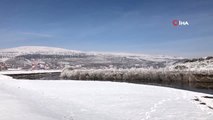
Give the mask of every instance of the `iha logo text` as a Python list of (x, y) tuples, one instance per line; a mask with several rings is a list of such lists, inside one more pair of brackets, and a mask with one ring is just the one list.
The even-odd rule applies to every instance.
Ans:
[(188, 21), (174, 20), (172, 22), (173, 26), (189, 26), (189, 25)]

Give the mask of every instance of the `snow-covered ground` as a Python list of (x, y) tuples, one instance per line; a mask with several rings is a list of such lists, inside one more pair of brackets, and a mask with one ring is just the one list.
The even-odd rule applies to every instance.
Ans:
[(170, 88), (126, 83), (105, 82), (89, 81), (42, 81), (38, 80), (34, 81), (22, 80), (14, 80), (7, 76), (0, 75), (0, 119), (3, 120), (75, 120), (213, 120), (213, 111), (204, 105), (201, 105), (197, 102), (193, 100), (196, 96), (207, 96), (208, 94), (187, 91)]

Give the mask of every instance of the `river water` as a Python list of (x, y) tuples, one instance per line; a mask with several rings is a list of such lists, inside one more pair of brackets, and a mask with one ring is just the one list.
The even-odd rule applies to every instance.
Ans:
[[(213, 94), (213, 83), (194, 82), (193, 83), (179, 82), (173, 82), (169, 81), (165, 82), (146, 82), (136, 81), (131, 83), (142, 84), (147, 84), (151, 85), (162, 86), (174, 88), (187, 90), (199, 92), (211, 94)], [(20, 79), (33, 80), (63, 80), (60, 77), (60, 72), (57, 72), (53, 73), (35, 73), (30, 74), (12, 75), (8, 75), (16, 79)], [(115, 82), (124, 82), (122, 81), (112, 81)]]

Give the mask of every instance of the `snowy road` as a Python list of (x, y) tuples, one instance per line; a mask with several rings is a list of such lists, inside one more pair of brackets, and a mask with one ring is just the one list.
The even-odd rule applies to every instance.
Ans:
[(140, 85), (125, 83), (81, 81), (43, 81), (13, 80), (0, 80), (0, 118), (3, 120), (24, 120), (22, 119), (31, 120), (213, 120), (213, 111), (205, 106), (199, 104), (192, 100), (196, 96), (201, 96), (205, 94), (163, 87)]

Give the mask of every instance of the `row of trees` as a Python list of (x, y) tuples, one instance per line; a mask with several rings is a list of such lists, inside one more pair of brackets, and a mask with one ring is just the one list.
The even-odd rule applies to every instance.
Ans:
[(111, 81), (115, 81), (134, 82), (151, 82), (155, 83), (170, 82), (188, 82), (186, 83), (193, 82), (213, 82), (213, 71), (184, 71), (180, 70), (162, 69), (146, 69), (142, 68), (126, 69), (77, 69), (75, 70), (67, 68), (66, 70), (65, 68), (61, 74), (61, 78), (65, 79), (82, 80), (96, 80)]

